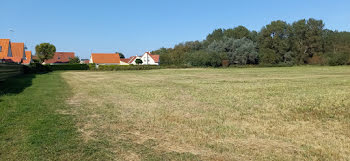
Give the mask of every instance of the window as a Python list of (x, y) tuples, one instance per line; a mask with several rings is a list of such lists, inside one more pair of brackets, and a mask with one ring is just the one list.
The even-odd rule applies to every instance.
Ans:
[(0, 52), (2, 52), (2, 46), (0, 46)]
[(58, 60), (60, 60), (60, 57), (58, 57)]

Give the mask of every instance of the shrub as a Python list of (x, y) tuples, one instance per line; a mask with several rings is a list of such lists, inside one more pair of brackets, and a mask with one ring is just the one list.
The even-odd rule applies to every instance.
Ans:
[(213, 52), (222, 53), (226, 53), (229, 59), (230, 64), (240, 65), (253, 64), (257, 64), (258, 60), (257, 44), (255, 43), (251, 40), (247, 38), (245, 38), (237, 39), (224, 37), (223, 40), (217, 41), (212, 42), (208, 47), (208, 50)]
[(333, 52), (335, 53), (328, 53), (326, 54), (328, 58), (328, 63), (330, 66), (345, 65), (347, 64), (349, 59), (349, 55), (348, 54)]
[(144, 62), (140, 59), (136, 59), (135, 62), (137, 64), (142, 64)]
[(23, 68), (24, 74), (38, 74), (36, 73), (40, 74), (50, 72), (52, 71), (48, 66), (40, 64), (41, 63), (31, 63), (30, 65), (26, 66), (24, 64)]
[(279, 59), (274, 50), (266, 48), (267, 49), (262, 48), (264, 49), (260, 49), (260, 54), (259, 56), (260, 64), (277, 64), (279, 61)]
[(314, 56), (308, 59), (307, 62), (308, 64), (315, 65), (323, 65), (327, 64), (327, 60), (323, 57), (325, 56), (314, 55)]
[(224, 67), (228, 67), (230, 65), (229, 60), (222, 60), (222, 66)]
[(174, 65), (161, 65), (161, 68), (164, 69), (169, 68), (167, 69), (171, 69), (186, 68), (190, 68), (194, 67), (188, 64), (181, 64), (177, 65), (173, 64)]
[(96, 68), (96, 64), (94, 63), (90, 63), (89, 65), (88, 63), (89, 70), (98, 70)]
[(186, 62), (191, 65), (194, 66), (208, 66), (217, 67), (221, 66), (222, 60), (221, 56), (222, 57), (219, 53), (215, 52), (211, 52), (203, 50), (199, 50), (201, 51), (190, 52), (192, 53), (186, 53), (186, 58), (187, 56)]

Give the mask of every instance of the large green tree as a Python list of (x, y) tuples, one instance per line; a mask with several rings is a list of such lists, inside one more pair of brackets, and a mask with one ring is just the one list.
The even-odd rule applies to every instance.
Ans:
[(116, 52), (117, 55), (118, 53), (120, 58), (125, 58), (125, 55), (124, 54), (120, 52)]
[(222, 60), (223, 59), (222, 55), (216, 52), (210, 52), (206, 50), (197, 50), (199, 51), (194, 51), (186, 53), (186, 62), (189, 64), (193, 66), (208, 66), (217, 67), (221, 66)]
[(56, 53), (56, 48), (53, 44), (47, 43), (42, 43), (38, 45), (37, 44), (35, 48), (36, 52), (36, 55), (40, 60), (41, 63), (48, 59), (51, 59), (54, 55), (55, 51)]
[(323, 31), (324, 25), (322, 21), (323, 20), (319, 20), (311, 19), (307, 20), (303, 19), (293, 23), (291, 27), (291, 37), (290, 41), (292, 46), (292, 49), (295, 54), (297, 63), (302, 64), (307, 63), (308, 59), (318, 54), (319, 55), (324, 52), (324, 46)]
[(80, 62), (80, 58), (78, 57), (72, 57), (74, 58), (69, 58), (69, 63), (72, 64), (79, 64)]
[(230, 29), (224, 30), (224, 36), (231, 38), (239, 39), (244, 38), (244, 37), (249, 38), (250, 34), (250, 32), (246, 27), (242, 26), (237, 26), (239, 27), (236, 27), (232, 29)]
[[(217, 29), (208, 35), (204, 41), (192, 41), (179, 44), (172, 48), (162, 48), (151, 53), (160, 55), (161, 64), (172, 65), (177, 65), (191, 62), (190, 64), (195, 65), (203, 64), (208, 67), (208, 58), (219, 53), (225, 55), (225, 64), (229, 58), (231, 64), (256, 64), (257, 62), (265, 64), (277, 64), (282, 63), (290, 65), (297, 64), (332, 64), (336, 65), (343, 64), (350, 64), (350, 32), (341, 32), (324, 29), (324, 25), (322, 20), (310, 19), (302, 19), (291, 24), (281, 21), (274, 21), (264, 27), (258, 32), (249, 30), (243, 26), (227, 29)], [(198, 61), (193, 61), (198, 58)]]
[(237, 39), (225, 37), (223, 40), (219, 41), (215, 41), (208, 46), (208, 50), (213, 52), (222, 53), (226, 53), (230, 61), (230, 64), (246, 65), (247, 64), (255, 64), (258, 62), (258, 58), (257, 45), (251, 40), (245, 37), (240, 39)]
[(215, 30), (210, 34), (206, 37), (206, 42), (209, 44), (214, 41), (216, 41), (221, 40), (224, 36), (224, 30), (222, 29), (217, 29)]
[(284, 56), (290, 49), (289, 36), (290, 38), (290, 25), (283, 21), (277, 20), (279, 21), (274, 21), (262, 28), (262, 29), (259, 35), (259, 47), (260, 49), (266, 51), (270, 51), (268, 52), (264, 52), (259, 54), (264, 54), (268, 53), (269, 55), (273, 53), (276, 54), (274, 57), (275, 58), (273, 62), (264, 62), (267, 63), (271, 63), (271, 64), (283, 62), (285, 60)]

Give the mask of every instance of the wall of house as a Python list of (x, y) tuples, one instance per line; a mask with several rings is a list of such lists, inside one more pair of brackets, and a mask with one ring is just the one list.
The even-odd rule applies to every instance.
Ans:
[(144, 54), (141, 58), (142, 62), (143, 61), (142, 65), (159, 65), (159, 64), (155, 62), (151, 56), (147, 54)]
[(129, 64), (122, 61), (120, 61), (120, 65), (129, 65)]
[(141, 59), (142, 58), (138, 56), (136, 57), (137, 58), (133, 60), (134, 61), (129, 64), (137, 65), (135, 61), (137, 60), (136, 59), (137, 59)]
[(94, 63), (97, 65), (122, 65), (119, 63)]
[(11, 47), (11, 43), (10, 41), (8, 52), (8, 57), (12, 57), (12, 51)]

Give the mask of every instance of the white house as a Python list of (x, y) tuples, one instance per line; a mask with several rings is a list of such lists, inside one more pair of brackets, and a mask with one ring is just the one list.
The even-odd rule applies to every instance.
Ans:
[(130, 59), (128, 63), (130, 64), (137, 65), (136, 63), (136, 59), (141, 59), (141, 57), (139, 56), (133, 56), (128, 59)]
[(140, 59), (142, 60), (142, 64), (140, 65), (159, 65), (159, 55), (153, 55), (149, 52), (145, 52), (142, 56), (136, 56), (130, 57), (129, 65), (130, 64), (137, 65), (136, 60), (136, 59)]

